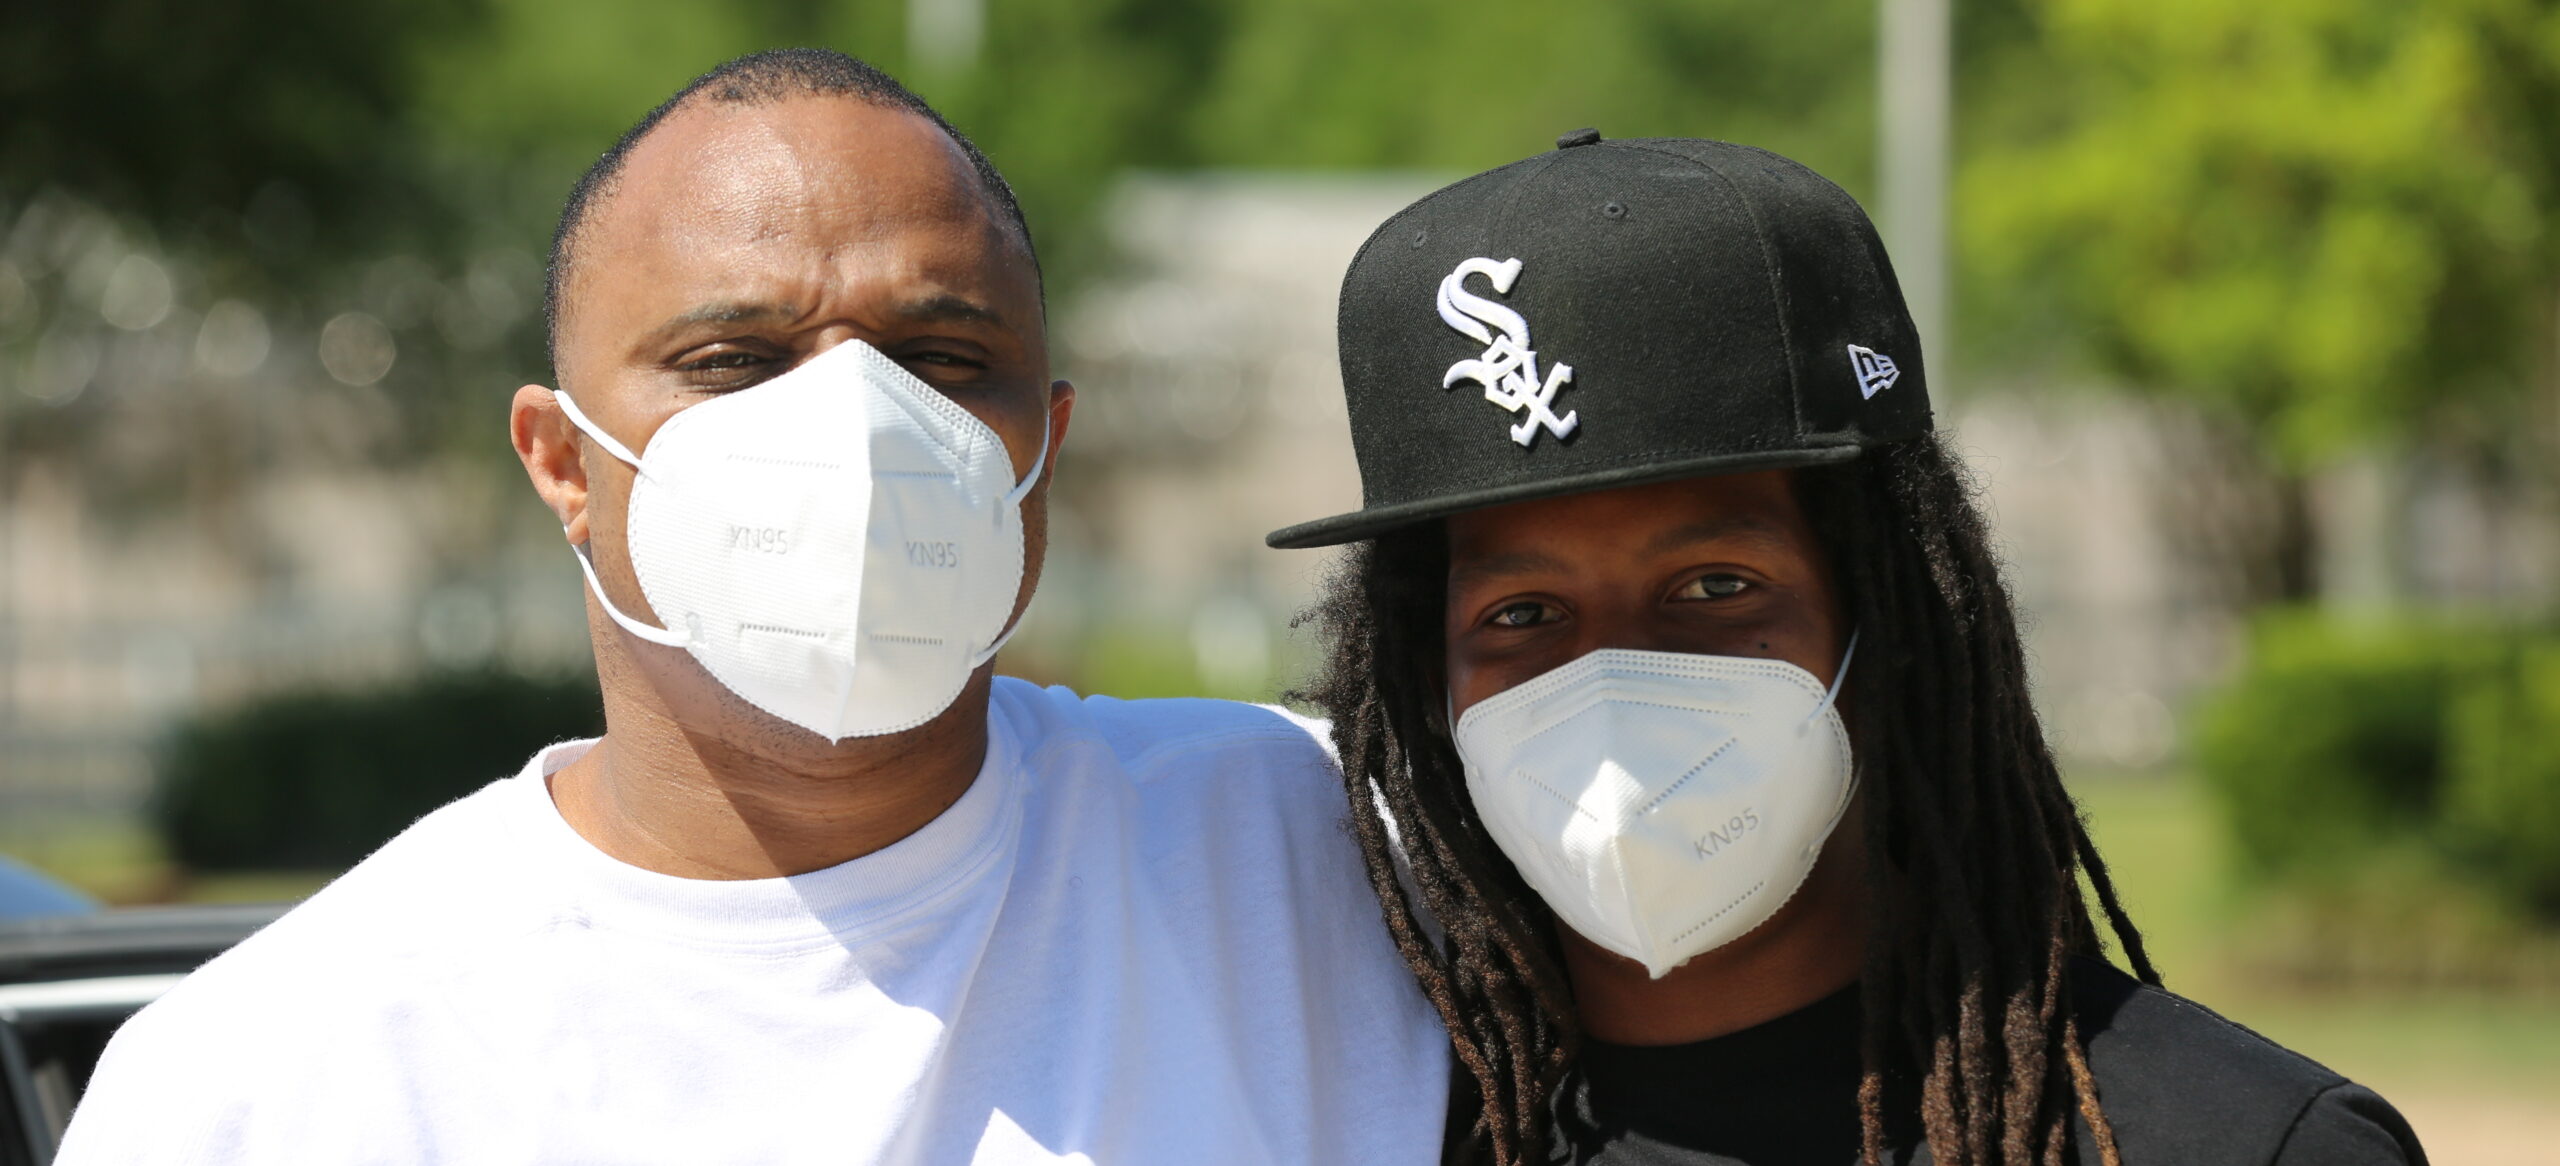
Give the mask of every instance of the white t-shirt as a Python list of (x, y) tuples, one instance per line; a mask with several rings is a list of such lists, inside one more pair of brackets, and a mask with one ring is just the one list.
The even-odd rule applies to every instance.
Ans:
[(605, 857), (560, 819), (544, 780), (590, 744), (546, 748), (525, 770), (429, 815), (294, 911), (204, 967), (119, 1031), (68, 1131), (60, 1163), (471, 1163), (1424, 1163), (1436, 1161), (1447, 1099), (1448, 1039), (1384, 933), (1318, 726), (1273, 709), (1203, 700), (1121, 702), (1003, 679), (995, 686), (985, 769), (954, 806), (909, 838), (847, 864), (789, 879), (720, 882), (662, 876)]

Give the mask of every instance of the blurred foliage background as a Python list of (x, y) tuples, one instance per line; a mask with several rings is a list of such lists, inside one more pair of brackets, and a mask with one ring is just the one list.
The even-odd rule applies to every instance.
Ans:
[[(301, 893), (422, 810), (511, 768), (533, 743), (593, 730), (577, 579), (501, 439), (508, 392), (541, 380), (540, 267), (558, 202), (579, 170), (645, 109), (727, 56), (794, 43), (842, 47), (907, 79), (983, 146), (1020, 190), (1046, 260), (1062, 366), (1087, 392), (1061, 479), (1061, 563), (1009, 666), (1096, 692), (1273, 696), (1307, 653), (1284, 625), (1320, 567), (1256, 550), (1260, 532), (1347, 497), (1337, 418), (1286, 428), (1330, 392), (1330, 288), (1349, 247), (1383, 214), (1439, 182), (1534, 152), (1571, 127), (1747, 140), (1803, 160), (1876, 205), (1877, 0), (1636, 0), (1576, 7), (1479, 0), (371, 0), (104, 1), (0, 6), (0, 719), (0, 846), (114, 901)], [(2560, 1068), (2560, 537), (2560, 4), (2547, 0), (1959, 0), (1954, 6), (1953, 333), (1930, 338), (1942, 414), (1982, 473), (2035, 628), (2039, 689), (2097, 826), (2176, 985), (2403, 1097), (2444, 1161), (2558, 1161)]]

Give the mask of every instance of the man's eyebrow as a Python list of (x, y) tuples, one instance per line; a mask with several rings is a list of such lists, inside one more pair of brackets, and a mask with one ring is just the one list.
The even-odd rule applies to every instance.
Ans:
[(1451, 566), (1446, 589), (1454, 596), (1486, 582), (1507, 576), (1554, 572), (1565, 569), (1565, 564), (1557, 558), (1535, 551), (1517, 551), (1470, 560)]
[[(708, 324), (727, 325), (788, 321), (802, 314), (800, 309), (780, 303), (741, 301), (720, 301), (694, 307), (666, 320), (648, 335), (648, 344), (671, 340), (687, 330)], [(1003, 328), (1008, 326), (1003, 316), (992, 307), (950, 292), (922, 296), (892, 305), (891, 314), (904, 321), (916, 323), (967, 322)]]
[[(1738, 514), (1705, 519), (1668, 529), (1648, 542), (1641, 553), (1646, 556), (1665, 555), (1707, 543), (1737, 541), (1768, 549), (1780, 549), (1792, 544), (1781, 527), (1755, 515)], [(1568, 568), (1563, 560), (1537, 551), (1515, 551), (1471, 560), (1451, 566), (1447, 586), (1452, 595), (1506, 576), (1559, 572)]]
[(1756, 515), (1733, 513), (1686, 524), (1664, 531), (1649, 542), (1641, 553), (1647, 556), (1662, 555), (1700, 544), (1724, 541), (1738, 541), (1766, 549), (1785, 549), (1793, 544), (1782, 528)]
[(1002, 328), (1009, 326), (1003, 316), (991, 306), (953, 293), (944, 292), (905, 301), (893, 306), (892, 313), (902, 320), (921, 323), (952, 322), (980, 323)]
[(735, 324), (787, 320), (796, 316), (797, 310), (783, 304), (740, 301), (724, 301), (697, 306), (668, 319), (650, 333), (648, 338), (650, 342), (669, 340), (685, 330), (707, 324)]

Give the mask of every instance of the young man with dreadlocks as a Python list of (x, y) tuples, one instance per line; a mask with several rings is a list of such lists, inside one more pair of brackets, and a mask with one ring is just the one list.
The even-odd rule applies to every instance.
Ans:
[[(1451, 1159), (1496, 1162), (2002, 1166), (2424, 1163), (2406, 1123), (2374, 1093), (2162, 989), (2050, 756), (2031, 701), (2015, 617), (1963, 473), (1932, 430), (1917, 339), (1872, 226), (1847, 194), (1794, 162), (1751, 148), (1696, 140), (1602, 141), (1586, 129), (1539, 155), (1437, 191), (1381, 226), (1351, 265), (1340, 305), (1342, 367), (1366, 507), (1273, 534), (1275, 547), (1360, 544), (1317, 611), (1333, 655), (1308, 695), (1331, 712), (1358, 835), (1393, 934), (1453, 1037), (1462, 1087), (1452, 1110)], [(2131, 975), (2107, 962), (2099, 916)]]

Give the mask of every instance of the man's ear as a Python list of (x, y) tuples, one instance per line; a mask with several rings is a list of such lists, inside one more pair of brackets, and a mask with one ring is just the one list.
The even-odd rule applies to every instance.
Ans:
[(1067, 381), (1058, 379), (1050, 385), (1049, 409), (1048, 446), (1043, 476), (1044, 481), (1055, 473), (1061, 448), (1067, 434), (1075, 400), (1075, 387)]
[(574, 546), (587, 540), (586, 508), (588, 481), (579, 448), (579, 433), (560, 408), (552, 390), (538, 385), (525, 385), (516, 391), (509, 414), (512, 443), (536, 491), (561, 521), (567, 541)]

